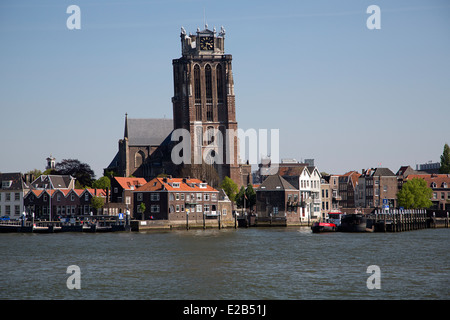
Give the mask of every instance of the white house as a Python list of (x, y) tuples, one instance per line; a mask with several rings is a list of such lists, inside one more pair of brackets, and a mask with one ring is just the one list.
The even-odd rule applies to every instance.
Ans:
[(0, 181), (1, 185), (0, 194), (0, 216), (7, 216), (11, 219), (19, 219), (24, 211), (23, 199), (25, 194), (29, 191), (30, 187), (29, 183), (27, 181), (27, 176), (22, 174), (23, 173), (0, 173)]

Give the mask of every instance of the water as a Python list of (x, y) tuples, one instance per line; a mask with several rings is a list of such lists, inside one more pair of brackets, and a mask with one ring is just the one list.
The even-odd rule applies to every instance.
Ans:
[[(172, 299), (176, 300), (193, 299), (280, 299), (284, 300), (304, 299), (450, 299), (450, 263), (448, 246), (450, 229), (433, 229), (394, 233), (344, 233), (312, 234), (309, 228), (263, 228), (153, 232), (86, 233), (32, 234), (0, 234), (0, 264), (2, 275), (0, 279), (0, 299)], [(69, 276), (66, 272), (69, 265), (78, 265), (81, 271), (81, 289), (68, 290), (66, 283)], [(366, 282), (371, 274), (365, 273), (369, 265), (378, 265), (381, 271), (381, 289), (368, 290)]]

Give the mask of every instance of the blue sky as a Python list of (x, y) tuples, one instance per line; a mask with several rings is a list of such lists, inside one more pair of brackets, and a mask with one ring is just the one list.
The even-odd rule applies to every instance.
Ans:
[[(204, 12), (209, 28), (223, 26), (226, 30), (225, 51), (233, 56), (237, 117), (240, 129), (280, 129), (280, 158), (314, 158), (320, 170), (338, 174), (370, 167), (388, 167), (395, 172), (400, 166), (439, 160), (445, 143), (450, 143), (450, 3), (446, 1), (383, 1), (379, 0), (325, 1), (269, 1), (95, 0), (49, 0), (45, 1), (3, 0), (0, 4), (0, 136), (0, 172), (25, 171), (45, 168), (45, 158), (51, 154), (58, 160), (75, 158), (90, 165), (98, 178), (117, 152), (119, 139), (123, 137), (124, 113), (133, 118), (172, 118), (172, 60), (181, 56), (179, 33), (181, 26), (193, 33), (204, 25)], [(373, 3), (381, 8), (381, 30), (368, 30), (366, 8)], [(77, 4), (81, 10), (81, 30), (69, 30), (66, 25), (68, 5)]]

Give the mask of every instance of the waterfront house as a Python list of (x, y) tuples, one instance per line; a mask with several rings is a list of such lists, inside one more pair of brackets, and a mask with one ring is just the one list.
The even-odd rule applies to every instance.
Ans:
[(450, 174), (410, 174), (405, 178), (405, 182), (411, 180), (415, 178), (419, 178), (425, 180), (427, 184), (432, 190), (432, 196), (431, 200), (433, 204), (431, 209), (442, 210), (450, 210)]
[[(395, 208), (397, 205), (398, 177), (389, 168), (379, 168), (371, 168), (366, 170), (362, 169), (362, 174), (358, 176), (358, 182), (355, 188), (354, 201), (355, 207), (368, 208), (381, 208), (387, 204), (390, 208)], [(351, 204), (351, 200), (346, 203)], [(352, 177), (356, 177), (355, 173)], [(403, 169), (406, 171), (407, 168)]]
[[(189, 221), (193, 221), (198, 223), (206, 219), (218, 219), (220, 214), (222, 219), (232, 219), (231, 208), (231, 204), (225, 197), (221, 196), (219, 191), (201, 180), (188, 178), (172, 178), (171, 176), (154, 178), (144, 185), (138, 188), (134, 192), (134, 197), (133, 218), (140, 220), (151, 220), (186, 221), (186, 214), (189, 214)], [(145, 211), (141, 212), (141, 203), (145, 203)], [(226, 215), (222, 216), (223, 212)]]
[(97, 214), (101, 214), (101, 212), (97, 213), (91, 205), (91, 201), (93, 197), (98, 196), (104, 198), (106, 197), (106, 191), (99, 189), (31, 189), (24, 197), (24, 205), (27, 216), (30, 217), (33, 212), (36, 220), (59, 220), (59, 218), (70, 217), (77, 217)]
[(301, 220), (300, 210), (301, 204), (300, 191), (279, 175), (272, 175), (267, 177), (264, 181), (256, 190), (256, 211), (259, 220), (269, 218), (286, 217), (286, 224), (299, 224)]
[(19, 172), (14, 173), (0, 173), (0, 181), (1, 185), (0, 192), (0, 216), (6, 216), (12, 219), (19, 219), (24, 210), (23, 201), (24, 196), (30, 188), (30, 180), (28, 175), (24, 175)]

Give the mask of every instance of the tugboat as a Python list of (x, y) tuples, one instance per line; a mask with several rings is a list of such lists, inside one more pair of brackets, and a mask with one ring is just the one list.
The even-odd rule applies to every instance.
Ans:
[(333, 232), (337, 230), (337, 226), (333, 223), (325, 222), (315, 222), (311, 227), (313, 233), (329, 232)]
[(333, 232), (337, 231), (341, 223), (341, 217), (342, 213), (340, 212), (331, 212), (328, 214), (328, 218), (326, 222), (315, 222), (311, 227), (313, 233), (329, 232)]

